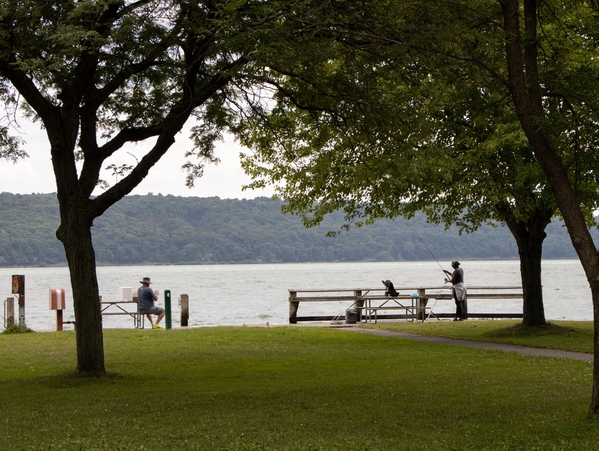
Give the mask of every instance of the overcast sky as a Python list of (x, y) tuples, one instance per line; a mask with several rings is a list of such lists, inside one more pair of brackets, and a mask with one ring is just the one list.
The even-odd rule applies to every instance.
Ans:
[[(188, 131), (179, 134), (175, 143), (167, 153), (152, 169), (144, 181), (131, 194), (157, 194), (182, 196), (211, 197), (247, 199), (272, 195), (272, 190), (258, 191), (241, 191), (241, 186), (251, 181), (241, 168), (238, 154), (244, 149), (230, 137), (225, 142), (217, 143), (216, 154), (222, 161), (218, 166), (211, 164), (206, 166), (203, 177), (195, 181), (195, 187), (190, 189), (185, 186), (186, 172), (180, 169), (186, 161), (184, 154), (190, 146), (188, 138)], [(24, 148), (30, 157), (15, 164), (0, 159), (0, 192), (6, 192), (24, 194), (57, 192), (46, 135), (36, 124), (30, 124), (23, 119), (20, 124), (22, 128), (20, 136), (26, 141)], [(144, 146), (138, 145), (120, 151), (120, 161), (107, 161), (104, 167), (111, 163), (120, 164), (135, 164), (135, 158), (126, 152), (130, 152), (140, 160), (144, 153)], [(110, 183), (114, 183), (114, 178), (107, 172), (101, 176)]]

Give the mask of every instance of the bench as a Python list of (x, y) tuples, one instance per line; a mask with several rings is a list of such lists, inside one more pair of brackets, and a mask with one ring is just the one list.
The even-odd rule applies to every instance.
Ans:
[[(359, 322), (363, 316), (365, 321), (383, 319), (402, 319), (413, 320), (418, 319), (423, 321), (431, 317), (439, 319), (443, 317), (454, 317), (451, 313), (435, 313), (434, 309), (438, 301), (454, 301), (449, 285), (440, 287), (400, 287), (395, 289), (401, 292), (409, 292), (413, 294), (394, 297), (385, 296), (385, 288), (319, 289), (289, 289), (289, 323), (294, 324), (300, 321), (316, 321), (333, 320), (340, 316), (298, 316), (299, 305), (303, 302), (347, 302), (351, 303), (345, 310), (356, 309)], [(518, 286), (468, 286), (467, 298), (463, 305), (464, 317), (493, 318), (521, 318), (523, 313), (500, 313), (496, 312), (482, 313), (468, 313), (467, 304), (467, 299), (480, 300), (523, 300), (522, 288)], [(385, 310), (392, 311), (403, 311), (404, 315), (382, 315), (378, 313)], [(431, 306), (427, 305), (431, 300), (435, 303)]]

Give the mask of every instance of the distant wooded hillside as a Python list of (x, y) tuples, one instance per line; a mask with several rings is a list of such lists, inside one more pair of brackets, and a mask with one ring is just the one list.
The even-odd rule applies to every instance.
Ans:
[[(97, 219), (92, 230), (98, 265), (241, 263), (351, 261), (403, 261), (469, 259), (518, 259), (515, 243), (507, 228), (486, 226), (471, 234), (459, 235), (456, 229), (445, 231), (443, 226), (427, 224), (422, 214), (409, 221), (401, 219), (379, 221), (372, 225), (341, 233), (335, 237), (325, 237), (326, 231), (337, 230), (343, 222), (341, 215), (328, 218), (322, 226), (309, 229), (303, 227), (299, 218), (280, 213), (281, 201), (262, 198), (247, 200), (150, 195), (126, 197)], [(66, 265), (63, 248), (54, 235), (59, 222), (58, 206), (55, 194), (19, 195), (0, 193), (0, 266), (39, 266)], [(544, 248), (544, 258), (576, 258), (568, 236), (561, 223), (555, 221), (549, 226)]]

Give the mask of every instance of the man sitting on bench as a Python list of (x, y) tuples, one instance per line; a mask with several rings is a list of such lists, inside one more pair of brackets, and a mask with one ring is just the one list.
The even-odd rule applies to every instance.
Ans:
[[(149, 277), (144, 277), (141, 282), (142, 286), (138, 288), (138, 312), (146, 315), (152, 326), (152, 329), (161, 329), (160, 322), (165, 315), (165, 310), (161, 307), (155, 305), (155, 301), (157, 301), (159, 292), (158, 291), (154, 291), (150, 288), (151, 280)], [(159, 315), (155, 323), (152, 318), (152, 314)]]

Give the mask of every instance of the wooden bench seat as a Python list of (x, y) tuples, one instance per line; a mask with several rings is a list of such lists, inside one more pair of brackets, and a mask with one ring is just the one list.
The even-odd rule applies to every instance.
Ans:
[(117, 316), (130, 315), (141, 314), (141, 313), (131, 311), (133, 312), (103, 312), (102, 315), (105, 316), (110, 316), (114, 315)]

